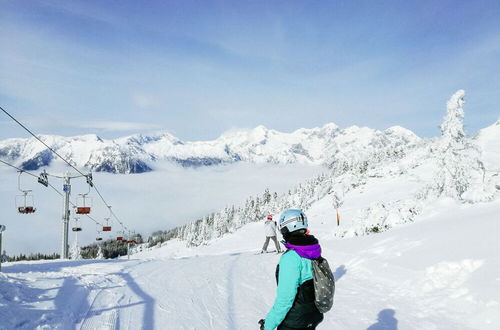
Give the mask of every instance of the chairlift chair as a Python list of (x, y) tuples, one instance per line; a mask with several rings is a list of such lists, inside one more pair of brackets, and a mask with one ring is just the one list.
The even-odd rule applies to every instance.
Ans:
[(78, 218), (75, 218), (75, 227), (72, 227), (72, 231), (74, 232), (78, 232), (83, 230), (82, 229), (78, 224)]
[(96, 241), (101, 241), (103, 240), (101, 231), (99, 230), (100, 228), (100, 224), (96, 222), (96, 230), (97, 234), (96, 237)]
[(80, 193), (78, 197), (77, 198), (76, 214), (90, 214), (91, 211), (92, 199), (91, 197), (88, 197), (89, 192), (90, 194), (91, 184), (88, 182), (92, 182), (87, 179), (88, 187), (89, 185), (89, 190), (87, 193), (81, 194)]
[(33, 197), (27, 190), (26, 193), (22, 195), (16, 196), (16, 203), (17, 209), (20, 214), (29, 214), (33, 213), (37, 210), (36, 209), (33, 205), (34, 205), (33, 201)]
[(85, 215), (86, 214), (90, 214), (91, 210), (91, 198), (86, 196), (88, 194), (80, 194), (80, 195), (77, 199), (76, 215), (77, 214), (81, 214)]
[(111, 214), (112, 216), (111, 206), (108, 206), (110, 213), (109, 217), (107, 218), (105, 218), (106, 225), (102, 227), (102, 231), (104, 232), (108, 232), (112, 230), (112, 226), (110, 224)]
[(126, 236), (124, 239), (124, 236), (125, 232), (123, 231), (119, 231), (118, 234), (122, 236), (118, 236), (116, 239), (117, 241), (121, 241), (125, 243), (126, 243), (127, 239)]
[(37, 210), (34, 206), (34, 201), (33, 197), (32, 192), (31, 190), (25, 190), (21, 189), (21, 185), (20, 180), (23, 171), (19, 171), (18, 184), (18, 190), (22, 192), (24, 194), (16, 196), (16, 205), (17, 209), (20, 214), (29, 214), (33, 213)]

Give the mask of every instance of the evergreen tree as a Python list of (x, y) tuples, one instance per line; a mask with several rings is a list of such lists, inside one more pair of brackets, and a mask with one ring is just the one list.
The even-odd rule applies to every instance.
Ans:
[(96, 259), (100, 259), (98, 260), (104, 259), (104, 255), (102, 249), (102, 248), (99, 244), (98, 249), (98, 251), (96, 257)]
[(447, 103), (447, 113), (441, 126), (442, 137), (438, 143), (437, 152), (438, 158), (440, 162), (440, 171), (435, 175), (436, 179), (434, 185), (437, 195), (444, 195), (459, 200), (470, 200), (478, 201), (491, 200), (493, 193), (489, 183), (486, 177), (486, 173), (484, 165), (480, 159), (480, 151), (466, 135), (464, 129), (463, 121), (464, 113), (463, 108), (465, 91), (459, 90), (451, 97)]
[(70, 250), (70, 258), (73, 260), (78, 260), (82, 259), (81, 250), (78, 244), (77, 240), (75, 240)]

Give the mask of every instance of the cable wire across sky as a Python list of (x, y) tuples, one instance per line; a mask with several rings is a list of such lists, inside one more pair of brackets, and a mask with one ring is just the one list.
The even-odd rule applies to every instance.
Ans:
[[(128, 232), (130, 231), (125, 225), (112, 210), (110, 205), (105, 199), (91, 178), (92, 178), (90, 174), (85, 174), (77, 168), (69, 161), (63, 157), (56, 151), (48, 145), (34, 133), (18, 120), (11, 114), (2, 107), (0, 105), (0, 109), (10, 118), (19, 125), (31, 135), (40, 142), (49, 150), (77, 172), (81, 175), (74, 178), (83, 177), (87, 177), (87, 182), (96, 192), (111, 214), (121, 226), (124, 232)], [(7, 165), (17, 169), (17, 170), (38, 178), (39, 177), (33, 174), (1, 160), (0, 161)], [(59, 176), (47, 173), (48, 176), (59, 178), (64, 178), (63, 176)], [(58, 190), (49, 183), (49, 184), (58, 194), (63, 195)], [(88, 215), (86, 216), (98, 224), (103, 225)], [(76, 206), (71, 202), (70, 202), (72, 206)], [(88, 181), (90, 176), (90, 182)]]

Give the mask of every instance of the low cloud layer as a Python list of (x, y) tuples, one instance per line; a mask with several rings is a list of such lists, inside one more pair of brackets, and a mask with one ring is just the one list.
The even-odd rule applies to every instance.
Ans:
[[(319, 167), (296, 165), (279, 166), (242, 164), (198, 169), (186, 169), (165, 164), (154, 172), (132, 175), (116, 175), (104, 173), (95, 173), (94, 179), (100, 190), (117, 215), (130, 227), (146, 235), (156, 230), (165, 230), (198, 218), (206, 214), (234, 204), (239, 205), (249, 196), (263, 193), (266, 186), (272, 191), (283, 192), (300, 182), (312, 177), (324, 170)], [(7, 231), (4, 236), (4, 249), (10, 254), (37, 252), (59, 252), (61, 243), (61, 231), (62, 199), (53, 191), (38, 184), (34, 178), (24, 175), (21, 180), (24, 189), (33, 189), (37, 211), (31, 215), (19, 215), (16, 211), (14, 200), (20, 193), (17, 189), (17, 172), (2, 166), (0, 170), (2, 181), (0, 188), (0, 224), (7, 225)], [(85, 217), (80, 217), (83, 230), (79, 235), (79, 243), (86, 245), (95, 241), (97, 226)], [(92, 192), (93, 205), (92, 216), (100, 221), (108, 216), (106, 209), (96, 194)], [(72, 201), (80, 193), (88, 191), (82, 180), (73, 180)], [(62, 181), (51, 179), (52, 184), (60, 190), (62, 187)], [(102, 237), (109, 238), (118, 235), (114, 232)], [(74, 240), (74, 233), (70, 232), (70, 242)], [(62, 169), (50, 168), (51, 173)], [(118, 225), (115, 221), (113, 229), (118, 229)]]

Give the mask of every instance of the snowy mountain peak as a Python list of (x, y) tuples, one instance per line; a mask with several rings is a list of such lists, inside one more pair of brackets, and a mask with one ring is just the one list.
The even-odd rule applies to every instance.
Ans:
[[(184, 167), (208, 166), (243, 161), (255, 163), (279, 163), (330, 164), (338, 152), (350, 153), (366, 149), (368, 145), (372, 148), (383, 146), (418, 143), (419, 139), (414, 133), (401, 127), (395, 127), (382, 131), (354, 126), (342, 129), (332, 122), (320, 127), (308, 129), (302, 128), (290, 133), (285, 133), (269, 129), (261, 125), (251, 129), (235, 129), (227, 131), (215, 140), (208, 141), (184, 142), (166, 131), (150, 135), (137, 134), (112, 140), (104, 140), (94, 134), (71, 137), (45, 135), (41, 136), (44, 142), (82, 168), (95, 171), (106, 171), (116, 173), (138, 173), (152, 170), (152, 163), (159, 160), (172, 161)], [(25, 169), (35, 170), (52, 162), (54, 156), (41, 144), (33, 138), (29, 139), (11, 139), (0, 141), (0, 157), (8, 159)]]
[(393, 126), (383, 131), (388, 135), (398, 136), (404, 139), (410, 143), (416, 143), (422, 140), (421, 138), (416, 135), (416, 134), (409, 130), (400, 126)]

